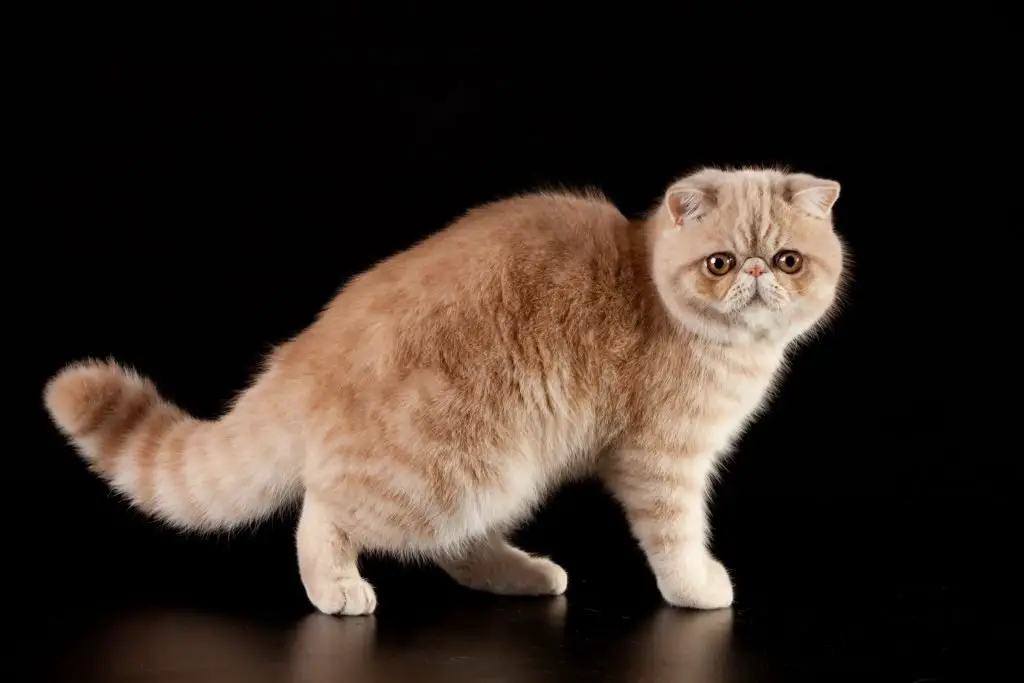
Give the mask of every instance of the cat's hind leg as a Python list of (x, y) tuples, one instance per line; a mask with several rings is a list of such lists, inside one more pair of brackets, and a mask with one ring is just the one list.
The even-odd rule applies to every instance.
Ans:
[(370, 614), (375, 610), (377, 601), (374, 588), (359, 575), (357, 564), (359, 550), (345, 532), (335, 522), (332, 509), (307, 491), (304, 501), (296, 536), (300, 575), (310, 601), (320, 611), (326, 614), (347, 615), (363, 615)]
[(512, 545), (499, 533), (494, 533), (473, 542), (454, 555), (440, 558), (437, 563), (457, 582), (470, 589), (502, 595), (517, 596), (548, 596), (561, 595), (566, 590), (568, 578), (564, 569), (547, 558), (533, 556)]

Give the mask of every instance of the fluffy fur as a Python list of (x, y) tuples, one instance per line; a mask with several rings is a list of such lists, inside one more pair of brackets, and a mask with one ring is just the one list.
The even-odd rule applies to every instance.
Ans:
[(464, 586), (503, 594), (548, 595), (565, 591), (567, 574), (550, 560), (529, 555), (505, 540), (553, 488), (570, 478), (597, 474), (622, 505), (666, 601), (677, 606), (711, 609), (731, 605), (734, 591), (727, 570), (709, 552), (706, 500), (716, 464), (766, 400), (793, 345), (821, 324), (834, 308), (844, 275), (844, 251), (830, 221), (838, 183), (770, 169), (703, 170), (674, 183), (648, 217), (632, 222), (599, 195), (531, 194), (478, 207), (439, 233), (365, 272), (347, 284), (308, 329), (270, 354), (265, 369), (219, 421), (199, 421), (162, 399), (152, 384), (113, 362), (83, 362), (66, 367), (45, 388), (45, 405), (57, 425), (95, 471), (141, 510), (182, 528), (213, 531), (258, 521), (292, 499), (303, 499), (297, 541), (300, 574), (311, 602), (324, 613), (369, 614), (376, 606), (375, 591), (356, 569), (359, 553), (374, 551), (433, 559)]

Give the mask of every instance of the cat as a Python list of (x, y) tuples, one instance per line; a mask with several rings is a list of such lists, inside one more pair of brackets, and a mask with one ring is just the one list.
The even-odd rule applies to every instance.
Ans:
[(734, 603), (730, 573), (710, 552), (707, 501), (716, 466), (769, 398), (792, 350), (829, 321), (839, 307), (850, 261), (831, 219), (841, 186), (834, 181), (772, 168), (702, 169), (670, 185), (655, 208), (631, 221), (597, 192), (528, 193), (474, 208), (441, 231), (350, 280), (308, 328), (269, 353), (262, 371), (219, 420), (198, 420), (162, 398), (151, 382), (111, 360), (69, 364), (46, 384), (43, 401), (52, 419), (93, 470), (139, 509), (172, 525), (195, 531), (225, 530), (259, 521), (291, 501), (302, 501), (296, 539), (299, 574), (311, 604), (326, 614), (361, 615), (375, 611), (377, 594), (356, 568), (361, 552), (430, 559), (467, 588), (507, 595), (559, 595), (567, 589), (567, 572), (548, 558), (531, 555), (506, 541), (554, 488), (571, 479), (595, 475), (620, 503), (666, 602), (683, 608), (720, 609)]

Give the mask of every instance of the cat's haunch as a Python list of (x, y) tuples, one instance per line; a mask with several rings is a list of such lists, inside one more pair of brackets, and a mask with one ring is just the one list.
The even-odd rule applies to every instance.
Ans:
[(44, 403), (56, 424), (96, 472), (140, 510), (177, 527), (209, 532), (257, 522), (294, 499), (303, 499), (297, 537), (300, 574), (312, 604), (327, 614), (366, 614), (376, 609), (376, 593), (356, 568), (361, 551), (431, 558), (465, 587), (511, 595), (556, 595), (566, 590), (567, 573), (548, 559), (530, 555), (504, 540), (554, 488), (572, 478), (597, 475), (622, 505), (668, 603), (707, 610), (731, 605), (734, 591), (727, 571), (709, 552), (706, 498), (717, 464), (765, 402), (794, 344), (822, 325), (836, 307), (848, 260), (830, 219), (840, 186), (832, 181), (770, 169), (702, 170), (673, 184), (652, 213), (632, 222), (601, 196), (544, 192), (480, 206), (427, 240), (375, 266), (346, 285), (309, 328), (271, 353), (264, 370), (218, 421), (197, 420), (160, 397), (152, 384), (110, 361), (74, 363), (47, 384)]

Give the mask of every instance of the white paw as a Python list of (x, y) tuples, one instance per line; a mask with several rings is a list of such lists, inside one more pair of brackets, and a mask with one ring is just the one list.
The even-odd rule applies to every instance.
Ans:
[(329, 582), (325, 581), (320, 585), (311, 587), (307, 586), (307, 595), (314, 606), (322, 613), (332, 615), (347, 615), (351, 616), (372, 614), (376, 607), (377, 601), (375, 592), (371, 585), (360, 577), (347, 577)]
[(567, 588), (568, 578), (567, 573), (558, 565), (547, 558), (520, 556), (509, 562), (479, 565), (462, 564), (448, 567), (449, 573), (461, 584), (472, 589), (507, 596), (555, 596), (563, 594)]
[(522, 577), (522, 585), (523, 591), (518, 594), (529, 595), (561, 595), (567, 590), (568, 578), (567, 572), (557, 564), (545, 558), (531, 558), (531, 562), (524, 571)]
[(734, 594), (732, 583), (727, 570), (720, 562), (712, 557), (707, 556), (701, 565), (689, 571), (682, 572), (670, 581), (659, 579), (658, 586), (665, 600), (672, 605), (679, 607), (706, 610), (721, 609), (729, 607), (733, 604)]

